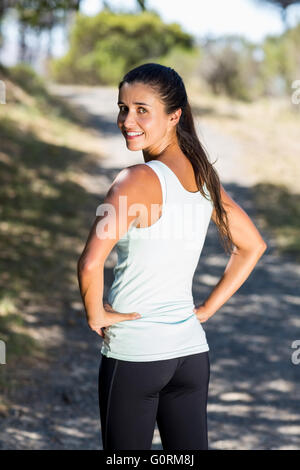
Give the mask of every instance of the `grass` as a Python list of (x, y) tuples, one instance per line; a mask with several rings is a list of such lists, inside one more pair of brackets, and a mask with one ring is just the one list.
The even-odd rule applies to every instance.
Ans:
[(274, 185), (268, 183), (255, 185), (254, 189), (258, 212), (266, 228), (270, 230), (275, 236), (279, 253), (287, 253), (293, 255), (296, 260), (300, 261), (300, 194), (294, 194), (289, 191), (286, 186)]
[[(16, 381), (15, 375), (19, 362), (46, 359), (46, 342), (39, 328), (46, 320), (42, 318), (50, 305), (56, 313), (65, 314), (65, 305), (79, 299), (76, 272), (76, 262), (80, 253), (99, 200), (98, 195), (88, 192), (82, 181), (82, 176), (94, 172), (101, 155), (98, 138), (85, 128), (85, 117), (62, 102), (49, 96), (43, 88), (37, 90), (31, 89), (31, 95), (26, 88), (21, 88), (13, 78), (13, 73), (1, 68), (0, 79), (5, 80), (7, 91), (6, 105), (0, 105), (0, 247), (0, 339), (6, 342), (6, 365), (0, 366), (0, 386), (7, 397), (11, 390), (20, 385)], [(3, 397), (0, 401), (0, 413), (4, 408)], [(53, 312), (52, 324), (57, 321)]]

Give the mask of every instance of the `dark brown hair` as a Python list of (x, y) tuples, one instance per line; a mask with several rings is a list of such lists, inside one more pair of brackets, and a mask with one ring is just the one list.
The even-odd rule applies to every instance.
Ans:
[(233, 243), (228, 223), (227, 214), (222, 204), (220, 190), (220, 180), (217, 172), (210, 161), (206, 151), (200, 142), (196, 132), (192, 113), (183, 81), (179, 74), (173, 69), (157, 63), (146, 63), (135, 68), (126, 73), (118, 87), (120, 91), (123, 84), (137, 82), (149, 85), (157, 93), (165, 107), (165, 113), (170, 114), (181, 108), (182, 112), (176, 130), (179, 145), (182, 151), (190, 161), (194, 170), (198, 188), (202, 195), (206, 197), (203, 187), (205, 183), (213, 202), (216, 213), (216, 223), (221, 243), (222, 243), (226, 252), (232, 253)]

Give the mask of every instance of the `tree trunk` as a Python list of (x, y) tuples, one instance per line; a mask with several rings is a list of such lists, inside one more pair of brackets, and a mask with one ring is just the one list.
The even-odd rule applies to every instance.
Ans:
[(26, 40), (26, 25), (22, 23), (20, 23), (19, 26), (19, 62), (25, 62), (26, 60), (27, 49)]

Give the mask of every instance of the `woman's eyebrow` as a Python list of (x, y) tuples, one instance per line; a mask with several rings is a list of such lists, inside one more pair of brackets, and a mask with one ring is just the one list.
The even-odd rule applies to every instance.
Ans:
[[(143, 105), (150, 106), (150, 107), (152, 106), (146, 103), (140, 102), (134, 102), (136, 103), (132, 103), (138, 105)], [(124, 103), (120, 101), (119, 100), (117, 104), (119, 105), (120, 104), (124, 104)]]

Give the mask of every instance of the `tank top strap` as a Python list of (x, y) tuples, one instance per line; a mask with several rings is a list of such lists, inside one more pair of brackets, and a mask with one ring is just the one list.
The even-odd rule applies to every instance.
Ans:
[(165, 205), (167, 200), (167, 174), (158, 161), (153, 160), (145, 163), (145, 164), (149, 166), (154, 170), (158, 177), (160, 181), (162, 191), (163, 201), (163, 205)]
[(158, 160), (152, 160), (146, 163), (147, 165), (152, 167), (163, 181), (165, 188), (165, 196), (164, 204), (167, 200), (167, 204), (180, 204), (189, 203), (192, 201), (199, 201), (200, 192), (189, 192), (184, 188), (176, 175), (167, 165), (162, 162)]

